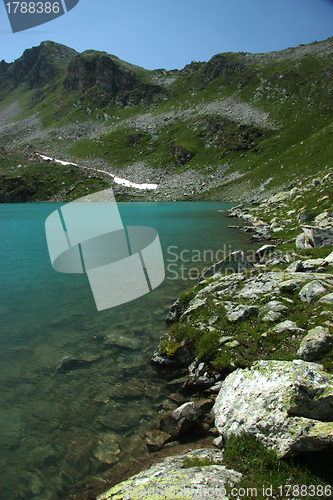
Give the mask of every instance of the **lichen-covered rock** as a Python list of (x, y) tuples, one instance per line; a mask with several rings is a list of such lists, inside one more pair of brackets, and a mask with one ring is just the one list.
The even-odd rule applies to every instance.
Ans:
[(280, 457), (299, 454), (305, 452), (319, 450), (333, 445), (333, 375), (324, 372), (322, 365), (298, 360), (291, 361), (258, 361), (249, 369), (238, 369), (228, 376), (223, 383), (214, 406), (215, 424), (220, 434), (224, 438), (245, 433), (253, 436), (269, 448), (276, 450)]
[(300, 299), (305, 302), (311, 302), (315, 296), (320, 294), (325, 293), (326, 290), (322, 284), (318, 281), (315, 280), (308, 283), (300, 290), (299, 295)]
[(303, 261), (302, 260), (298, 260), (289, 265), (285, 272), (295, 273), (293, 272), (304, 272), (305, 270), (303, 265)]
[(303, 232), (297, 236), (296, 239), (296, 248), (303, 249), (312, 248), (312, 247), (308, 241), (306, 236), (304, 232)]
[(250, 305), (241, 305), (243, 304), (236, 305), (229, 302), (225, 302), (225, 305), (227, 313), (227, 317), (230, 322), (236, 322), (245, 321), (248, 317), (259, 314), (258, 313), (259, 308), (258, 306)]
[(333, 302), (333, 293), (329, 293), (331, 294), (328, 294), (320, 298), (318, 302), (326, 304), (332, 304)]
[(199, 291), (196, 297), (200, 297), (215, 293), (216, 292), (219, 297), (224, 295), (228, 295), (238, 288), (240, 282), (242, 282), (245, 278), (244, 273), (235, 273), (230, 275), (224, 276), (220, 276), (215, 280)]
[(273, 329), (274, 332), (277, 333), (290, 332), (298, 334), (304, 332), (304, 329), (298, 327), (296, 323), (292, 321), (288, 320), (285, 321), (280, 323), (276, 325)]
[(235, 296), (239, 298), (256, 299), (262, 295), (271, 294), (280, 294), (279, 284), (283, 277), (281, 273), (270, 272), (268, 273), (262, 273), (254, 277), (248, 278), (245, 282), (240, 292), (237, 292)]
[[(228, 500), (226, 489), (227, 484), (239, 482), (242, 477), (240, 473), (226, 468), (222, 463), (223, 459), (223, 452), (215, 449), (196, 449), (181, 455), (167, 458), (163, 461), (117, 485), (97, 497), (97, 500), (106, 500), (130, 498), (134, 500), (145, 498), (152, 500), (159, 500), (163, 498), (182, 500), (194, 500), (208, 498), (215, 500)], [(200, 461), (209, 461), (213, 465), (200, 466)], [(185, 469), (184, 463), (187, 465)]]
[(278, 320), (281, 316), (283, 311), (289, 309), (284, 304), (279, 301), (273, 300), (261, 307), (259, 312), (262, 317), (262, 321), (274, 321)]
[(188, 317), (191, 313), (200, 308), (206, 307), (208, 303), (208, 299), (206, 298), (201, 298), (196, 296), (194, 299), (189, 302), (189, 306), (186, 310), (182, 315), (180, 319), (184, 319), (187, 315)]
[(308, 333), (302, 340), (299, 348), (297, 352), (297, 355), (304, 360), (310, 361), (314, 361), (324, 354), (330, 350), (333, 344), (333, 336), (329, 334), (329, 329), (319, 326), (318, 327), (311, 329)]

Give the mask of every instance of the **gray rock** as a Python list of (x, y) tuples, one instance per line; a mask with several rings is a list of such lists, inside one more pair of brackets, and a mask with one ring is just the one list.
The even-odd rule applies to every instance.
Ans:
[(333, 251), (324, 259), (325, 261), (325, 262), (329, 263), (333, 263)]
[(235, 296), (239, 298), (245, 298), (255, 300), (262, 295), (270, 294), (273, 293), (278, 294), (280, 293), (279, 284), (282, 278), (280, 273), (269, 272), (271, 273), (262, 273), (257, 276), (252, 278), (248, 278), (245, 282), (240, 292), (236, 293)]
[(333, 303), (333, 293), (329, 293), (331, 294), (328, 294), (320, 298), (318, 302), (324, 303), (331, 304)]
[(333, 226), (333, 215), (330, 213), (326, 211), (322, 213), (315, 217), (314, 221), (315, 221), (316, 226), (321, 227)]
[(175, 410), (168, 414), (162, 417), (160, 424), (160, 430), (167, 433), (173, 438), (182, 434), (190, 428), (197, 423), (198, 417), (196, 407), (194, 402), (187, 402), (182, 405)]
[(168, 325), (170, 325), (174, 323), (179, 321), (181, 314), (181, 309), (179, 306), (179, 300), (176, 300), (176, 301), (171, 307), (167, 316), (165, 320)]
[(258, 361), (249, 369), (237, 369), (224, 380), (213, 409), (215, 414), (215, 425), (223, 438), (227, 439), (232, 435), (248, 434), (253, 436), (267, 447), (276, 450), (280, 457), (284, 457), (322, 449), (333, 445), (333, 375), (323, 372), (323, 366), (299, 360), (291, 361)]
[(291, 292), (295, 290), (300, 287), (303, 283), (304, 281), (301, 279), (290, 279), (292, 280), (287, 280), (283, 281), (280, 285), (280, 290), (283, 292)]
[(276, 247), (275, 245), (264, 245), (256, 251), (255, 256), (257, 261), (259, 261), (265, 256), (270, 254)]
[(317, 248), (333, 245), (333, 227), (326, 227), (324, 228), (312, 226), (303, 226), (302, 228), (305, 234), (307, 241), (312, 247)]
[[(162, 462), (156, 464), (144, 471), (118, 484), (96, 498), (99, 500), (109, 500), (117, 498), (131, 498), (135, 500), (146, 498), (182, 498), (190, 500), (195, 500), (208, 497), (213, 500), (228, 500), (226, 488), (231, 483), (238, 483), (242, 477), (240, 473), (228, 469), (222, 464), (224, 452), (209, 448), (192, 450), (182, 455), (168, 457)], [(194, 463), (206, 458), (211, 461), (212, 465), (201, 467), (196, 466), (184, 468), (184, 462)]]
[(254, 269), (252, 262), (246, 257), (243, 251), (236, 251), (229, 254), (226, 258), (219, 262), (215, 264), (203, 273), (202, 278), (210, 277), (217, 273), (222, 273), (226, 274), (229, 272), (239, 273), (250, 270)]
[(281, 264), (285, 264), (286, 263), (285, 259), (281, 256), (274, 252), (272, 252), (269, 257), (265, 262), (265, 263), (267, 266), (271, 266), (275, 265), (277, 266)]
[(244, 273), (236, 273), (231, 275), (225, 276), (221, 276), (217, 273), (215, 276), (218, 278), (199, 291), (196, 297), (200, 297), (217, 292), (218, 296), (228, 295), (238, 288), (240, 282), (245, 279)]
[(298, 327), (296, 323), (289, 320), (280, 323), (276, 325), (273, 329), (274, 332), (277, 333), (290, 332), (298, 334), (304, 332), (305, 330), (303, 329)]
[(222, 375), (218, 373), (213, 373), (209, 371), (205, 364), (197, 358), (188, 368), (189, 374), (186, 380), (182, 386), (183, 389), (190, 389), (201, 388), (203, 389), (208, 388), (216, 384), (222, 377)]
[(293, 272), (304, 272), (305, 270), (303, 265), (303, 261), (302, 260), (298, 260), (289, 265), (285, 271), (288, 272), (292, 273)]
[(225, 303), (225, 305), (227, 312), (227, 317), (229, 321), (234, 322), (238, 322), (246, 320), (249, 316), (257, 315), (258, 314), (259, 306), (245, 305), (240, 304), (236, 306), (234, 304), (232, 305), (228, 305), (231, 303)]
[(313, 361), (317, 359), (323, 355), (330, 350), (333, 344), (333, 336), (329, 334), (329, 329), (319, 326), (318, 327), (311, 329), (305, 337), (301, 341), (300, 347), (297, 352), (297, 355), (304, 360), (309, 361)]
[(308, 259), (304, 261), (303, 262), (303, 267), (306, 272), (308, 271), (312, 271), (325, 266), (327, 263), (322, 259)]
[(296, 237), (296, 248), (302, 249), (311, 248), (313, 248), (312, 247), (308, 241), (306, 236), (304, 232), (303, 232)]
[(200, 308), (206, 307), (208, 303), (208, 299), (206, 298), (200, 298), (196, 296), (196, 297), (189, 302), (189, 306), (186, 310), (182, 315), (180, 319), (182, 320), (183, 319), (194, 311)]
[(273, 300), (261, 307), (259, 312), (262, 317), (262, 321), (274, 321), (278, 320), (281, 316), (282, 311), (289, 309), (285, 305), (278, 301), (274, 300)]
[(318, 281), (315, 280), (308, 283), (300, 290), (299, 295), (300, 299), (305, 302), (311, 302), (316, 295), (324, 293), (326, 290), (322, 284)]

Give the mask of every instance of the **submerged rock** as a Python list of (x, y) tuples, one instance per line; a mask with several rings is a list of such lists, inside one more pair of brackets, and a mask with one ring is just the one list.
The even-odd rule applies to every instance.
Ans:
[(333, 445), (333, 376), (325, 372), (321, 365), (298, 360), (291, 361), (258, 361), (249, 369), (237, 369), (224, 380), (213, 409), (215, 414), (215, 425), (223, 439), (234, 435), (248, 434), (253, 436), (267, 447), (276, 450), (280, 457), (320, 450)]

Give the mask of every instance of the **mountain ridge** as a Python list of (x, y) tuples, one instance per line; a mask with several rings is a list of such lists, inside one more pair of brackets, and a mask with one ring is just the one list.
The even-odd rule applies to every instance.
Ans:
[[(17, 158), (25, 149), (118, 174), (125, 169), (133, 182), (146, 182), (145, 175), (162, 179), (157, 190), (143, 193), (114, 186), (116, 197), (123, 200), (132, 199), (166, 200), (171, 199), (222, 199), (232, 201), (257, 199), (284, 187), (290, 176), (309, 175), (332, 164), (333, 152), (330, 137), (332, 132), (333, 62), (333, 37), (324, 41), (268, 53), (218, 53), (207, 62), (192, 62), (180, 70), (146, 70), (104, 52), (89, 50), (80, 54), (70, 48), (49, 41), (25, 51), (21, 58), (9, 64), (2, 60), (0, 65), (0, 145), (7, 149), (7, 160), (1, 162), (1, 173), (8, 176), (8, 155)], [(65, 195), (65, 200), (80, 196), (75, 190)], [(52, 198), (60, 186), (55, 185), (48, 195)], [(16, 116), (8, 112), (16, 102)], [(184, 186), (183, 177), (194, 179)], [(38, 199), (38, 190), (30, 202)]]

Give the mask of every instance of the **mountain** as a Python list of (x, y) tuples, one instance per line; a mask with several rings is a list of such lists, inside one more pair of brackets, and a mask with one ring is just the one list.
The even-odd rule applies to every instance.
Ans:
[[(22, 201), (73, 199), (90, 190), (96, 190), (111, 182), (111, 177), (86, 170), (43, 161), (35, 152), (84, 166), (107, 171), (136, 183), (157, 183), (157, 190), (144, 191), (113, 184), (117, 199), (184, 200), (260, 200), (300, 178), (312, 175), (332, 165), (333, 37), (324, 41), (264, 54), (238, 53), (223, 53), (215, 55), (207, 62), (192, 62), (180, 70), (146, 70), (103, 52), (89, 50), (80, 54), (65, 46), (49, 41), (25, 51), (19, 59), (9, 64), (0, 62), (0, 140), (1, 154), (0, 200), (15, 200), (20, 189)], [(68, 176), (63, 181), (64, 171), (73, 170)]]

